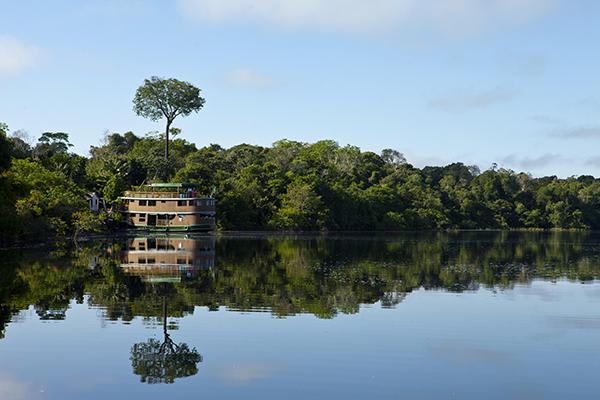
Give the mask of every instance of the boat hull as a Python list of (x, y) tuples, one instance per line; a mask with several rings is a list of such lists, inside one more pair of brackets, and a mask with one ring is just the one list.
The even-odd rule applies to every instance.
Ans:
[(214, 230), (214, 226), (209, 224), (187, 225), (156, 226), (135, 224), (137, 225), (129, 225), (130, 229), (157, 232), (209, 232)]

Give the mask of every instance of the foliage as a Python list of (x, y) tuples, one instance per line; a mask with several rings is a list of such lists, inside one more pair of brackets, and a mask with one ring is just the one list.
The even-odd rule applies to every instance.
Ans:
[(166, 333), (165, 340), (162, 344), (157, 339), (151, 338), (144, 342), (134, 344), (131, 349), (131, 360), (134, 373), (140, 376), (140, 381), (149, 384), (164, 383), (172, 383), (178, 378), (191, 376), (196, 374), (198, 370), (196, 365), (203, 359), (195, 348), (190, 349), (186, 343), (175, 344)]
[[(26, 138), (26, 134), (17, 132), (8, 138), (8, 128), (3, 123), (0, 127), (0, 207), (0, 241), (5, 242), (20, 238), (55, 233), (73, 234), (77, 228), (73, 223), (74, 212), (85, 210), (84, 194), (94, 192), (101, 195), (109, 207), (116, 204), (122, 191), (153, 181), (198, 182), (201, 194), (216, 197), (218, 228), (224, 230), (370, 230), (514, 229), (600, 229), (600, 180), (590, 176), (564, 178), (550, 177), (534, 178), (527, 174), (495, 167), (484, 171), (458, 162), (443, 166), (413, 167), (398, 150), (385, 149), (379, 154), (325, 140), (314, 143), (281, 140), (268, 147), (244, 144), (226, 148), (213, 144), (198, 149), (194, 144), (179, 138), (171, 140), (171, 158), (164, 159), (164, 134), (151, 133), (141, 137), (131, 132), (107, 134), (103, 145), (91, 147), (89, 158), (70, 153), (69, 134), (62, 132), (44, 132), (33, 150), (20, 137)], [(168, 93), (172, 89), (179, 94), (180, 83), (172, 87), (163, 81), (149, 80), (150, 88), (156, 84), (167, 98), (173, 101), (171, 112), (178, 107)], [(151, 93), (143, 89), (140, 97)]]
[(12, 154), (12, 144), (7, 136), (8, 132), (8, 126), (4, 123), (0, 122), (0, 172), (10, 166), (10, 163)]
[(137, 89), (135, 96), (133, 100), (134, 106), (134, 111), (141, 116), (156, 121), (162, 118), (166, 118), (165, 139), (165, 148), (164, 157), (166, 161), (169, 156), (169, 135), (171, 131), (171, 125), (175, 118), (181, 115), (186, 116), (194, 112), (198, 112), (204, 105), (205, 99), (200, 96), (200, 89), (187, 82), (182, 81), (175, 79), (165, 79), (154, 76), (144, 80), (144, 84)]
[(13, 160), (11, 168), (6, 172), (6, 176), (17, 197), (15, 204), (15, 212), (25, 226), (29, 229), (31, 233), (43, 234), (45, 230), (59, 234), (65, 234), (72, 223), (74, 213), (85, 209), (87, 204), (83, 196), (82, 189), (61, 172), (49, 170), (40, 164), (30, 160)]
[(92, 212), (88, 209), (84, 210), (73, 212), (72, 219), (73, 217), (72, 223), (74, 228), (74, 232), (73, 237), (76, 239), (80, 233), (88, 233), (99, 232), (105, 226), (107, 218), (107, 214), (103, 212), (99, 213)]

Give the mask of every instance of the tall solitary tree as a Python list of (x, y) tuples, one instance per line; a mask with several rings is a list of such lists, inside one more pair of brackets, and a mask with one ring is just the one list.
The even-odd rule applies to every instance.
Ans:
[(137, 89), (135, 96), (133, 100), (134, 106), (133, 108), (137, 115), (156, 121), (166, 118), (165, 141), (165, 149), (164, 158), (168, 161), (169, 143), (169, 136), (171, 125), (176, 117), (180, 115), (186, 116), (194, 112), (198, 112), (203, 106), (205, 102), (204, 98), (200, 96), (200, 89), (187, 82), (182, 81), (175, 79), (165, 79), (154, 76), (144, 80), (144, 84)]

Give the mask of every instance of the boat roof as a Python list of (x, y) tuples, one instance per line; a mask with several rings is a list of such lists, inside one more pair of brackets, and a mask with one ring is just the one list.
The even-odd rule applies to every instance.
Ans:
[(199, 186), (198, 184), (194, 183), (154, 183), (150, 184), (144, 185), (153, 188), (180, 188), (195, 187)]

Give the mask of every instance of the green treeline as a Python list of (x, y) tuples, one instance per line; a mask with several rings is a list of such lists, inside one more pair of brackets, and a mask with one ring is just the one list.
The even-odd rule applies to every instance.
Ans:
[(0, 213), (1, 239), (31, 237), (46, 233), (72, 234), (76, 231), (88, 231), (105, 227), (105, 219), (86, 213), (85, 193), (96, 191), (110, 204), (125, 190), (151, 181), (177, 181), (201, 183), (204, 193), (217, 199), (217, 225), (222, 230), (425, 230), (452, 229), (600, 229), (600, 180), (587, 176), (560, 179), (553, 177), (534, 178), (529, 175), (495, 167), (482, 172), (476, 167), (455, 163), (442, 167), (415, 168), (397, 151), (387, 149), (378, 154), (324, 140), (312, 144), (283, 140), (266, 147), (243, 144), (226, 149), (216, 144), (200, 148), (176, 136), (180, 131), (171, 128), (170, 158), (164, 159), (164, 133), (139, 137), (132, 133), (107, 135), (103, 146), (92, 146), (88, 158), (71, 153), (68, 134), (58, 132), (45, 132), (33, 146), (17, 136), (7, 134), (8, 128), (2, 124), (0, 136)]

